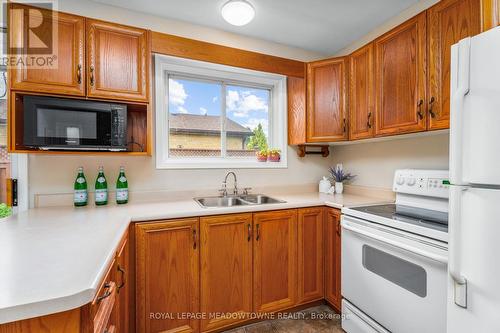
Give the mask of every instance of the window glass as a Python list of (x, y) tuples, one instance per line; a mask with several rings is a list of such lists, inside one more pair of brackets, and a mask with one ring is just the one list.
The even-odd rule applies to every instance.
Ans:
[(221, 130), (222, 126), (221, 111), (221, 88), (223, 86), (219, 83), (181, 79), (173, 77), (169, 79), (168, 91), (169, 99), (169, 156), (174, 158), (185, 157), (221, 157)]
[(227, 152), (227, 156), (234, 157), (255, 157), (255, 151), (265, 150), (269, 148), (269, 101), (270, 91), (265, 89), (230, 85), (226, 87), (226, 110), (227, 118), (226, 129), (227, 137), (226, 142)]

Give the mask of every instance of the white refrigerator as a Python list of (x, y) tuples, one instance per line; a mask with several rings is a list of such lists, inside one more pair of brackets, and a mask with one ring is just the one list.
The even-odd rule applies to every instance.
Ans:
[(465, 39), (452, 47), (450, 137), (450, 189), (448, 291), (447, 314), (447, 333), (476, 332), (500, 332), (500, 26), (474, 37)]

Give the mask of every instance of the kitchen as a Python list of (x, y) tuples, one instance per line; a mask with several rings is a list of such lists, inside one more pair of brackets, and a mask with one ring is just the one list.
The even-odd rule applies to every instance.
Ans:
[[(7, 31), (10, 46), (4, 54), (15, 57), (40, 54), (40, 42), (53, 45), (56, 68), (7, 65), (6, 149), (11, 162), (3, 189), (12, 216), (0, 220), (0, 332), (197, 332), (295, 330), (346, 332), (499, 331), (495, 317), (500, 301), (491, 281), (499, 267), (476, 260), (494, 252), (494, 206), (499, 162), (483, 148), (498, 140), (495, 122), (495, 64), (500, 7), (496, 0), (384, 1), (376, 5), (366, 2), (319, 1), (309, 7), (303, 2), (283, 2), (275, 7), (260, 1), (187, 2), (64, 0), (9, 4)], [(357, 176), (350, 181), (318, 194), (318, 181), (337, 165)], [(329, 321), (292, 319), (287, 325), (271, 316), (280, 313), (304, 313), (317, 308), (340, 315)], [(128, 184), (125, 191), (114, 184), (123, 165)], [(77, 190), (75, 177), (80, 166), (87, 186)], [(472, 228), (464, 219), (480, 220), (486, 227)], [(107, 186), (98, 189), (93, 182), (106, 176)], [(473, 101), (485, 112), (470, 115)], [(74, 207), (78, 192), (83, 196), (84, 207)], [(491, 297), (482, 296), (477, 288), (490, 288)], [(126, 195), (123, 205), (115, 203), (119, 195)], [(216, 313), (231, 314), (226, 317), (204, 317)]]

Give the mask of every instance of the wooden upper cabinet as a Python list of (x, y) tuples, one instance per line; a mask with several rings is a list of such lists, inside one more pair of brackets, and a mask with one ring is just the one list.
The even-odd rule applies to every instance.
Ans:
[(150, 47), (147, 30), (90, 19), (86, 19), (87, 43), (87, 93), (89, 97), (94, 97), (124, 100), (148, 101), (149, 89), (148, 90)]
[(336, 308), (337, 312), (341, 310), (341, 301), (342, 297), (341, 292), (341, 232), (340, 219), (341, 215), (339, 209), (327, 208), (325, 210), (324, 232), (325, 240), (325, 299)]
[(201, 312), (206, 314), (217, 313), (234, 314), (234, 317), (229, 316), (225, 319), (221, 317), (208, 317), (201, 320), (201, 331), (205, 331), (217, 329), (245, 320), (245, 314), (252, 312), (252, 214), (233, 214), (229, 215), (206, 217), (202, 217), (200, 221), (201, 235)]
[(288, 115), (288, 145), (294, 145), (302, 144), (306, 143), (306, 82), (304, 78), (288, 77), (287, 80)]
[(274, 312), (294, 306), (296, 302), (297, 288), (297, 236), (296, 232), (297, 224), (297, 210), (284, 210), (282, 211), (277, 211), (257, 213), (253, 214), (254, 228), (254, 311), (259, 312)]
[(414, 132), (426, 130), (426, 44), (426, 13), (423, 12), (380, 37), (374, 42), (375, 58), (376, 113), (375, 125), (376, 129), (375, 135), (381, 136)]
[(480, 5), (479, 0), (443, 0), (429, 9), (427, 18), (428, 34), (428, 49), (429, 53), (428, 60), (429, 64), (428, 79), (428, 105), (426, 108), (428, 111), (429, 129), (438, 129), (449, 128), (450, 110), (450, 79), (451, 57), (451, 46), (466, 37), (475, 35), (480, 32)]
[(52, 52), (56, 58), (50, 57), (50, 66), (48, 59), (46, 64), (40, 67), (21, 65), (14, 69), (10, 70), (11, 80), (11, 89), (26, 91), (85, 96), (85, 86), (84, 82), (85, 64), (84, 56), (85, 48), (85, 37), (84, 18), (77, 16), (16, 4), (12, 4), (9, 26), (9, 37), (12, 45), (20, 45), (16, 53), (17, 55), (29, 54), (34, 51), (27, 50), (29, 45), (36, 42), (36, 36), (29, 31), (29, 19), (39, 18), (54, 23), (57, 38), (49, 38), (52, 42)]
[(349, 108), (350, 112), (349, 119), (350, 126), (349, 127), (350, 131), (349, 136), (351, 140), (364, 139), (374, 137), (375, 109), (374, 62), (373, 49), (373, 44), (368, 44), (350, 55), (349, 60), (349, 69), (350, 77), (349, 84), (350, 88), (349, 93)]
[(324, 142), (343, 141), (348, 139), (348, 133), (347, 128), (348, 124), (347, 113), (347, 66), (348, 58), (344, 57), (308, 63), (307, 68), (307, 131), (307, 142)]
[(481, 16), (482, 20), (481, 25), (481, 31), (486, 31), (500, 25), (500, 0), (481, 0)]
[(312, 208), (298, 209), (298, 303), (304, 303), (323, 299), (324, 295), (323, 281), (324, 277), (323, 269), (324, 265), (323, 246), (323, 215), (324, 209), (321, 207), (316, 207)]
[[(160, 222), (141, 223), (136, 225), (136, 284), (137, 288), (136, 303), (137, 332), (151, 333), (162, 332), (198, 332), (199, 320), (185, 315), (199, 312), (199, 245), (198, 218), (185, 219)], [(157, 314), (164, 315), (160, 318), (151, 318), (150, 314)]]

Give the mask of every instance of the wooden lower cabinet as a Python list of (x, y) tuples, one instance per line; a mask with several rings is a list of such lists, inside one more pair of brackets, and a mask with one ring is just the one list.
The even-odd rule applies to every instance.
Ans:
[[(245, 316), (252, 311), (252, 213), (206, 217), (200, 218), (201, 238), (201, 288), (200, 309), (203, 316), (201, 320), (201, 331), (205, 331), (222, 328), (245, 320)], [(225, 318), (219, 314), (231, 314)]]
[(297, 225), (297, 210), (284, 210), (282, 211), (277, 211), (257, 213), (253, 214), (254, 232), (254, 265), (253, 269), (254, 285), (254, 298), (253, 300), (255, 312), (272, 312), (295, 306), (297, 297), (297, 259), (296, 261), (297, 239), (296, 231)]
[(341, 240), (341, 230), (340, 221), (341, 215), (340, 210), (332, 208), (326, 208), (325, 211), (324, 225), (325, 247), (325, 298), (337, 311), (341, 310)]
[(324, 250), (323, 243), (323, 219), (324, 207), (315, 207), (313, 208), (298, 209), (298, 221), (297, 225), (298, 229), (298, 302), (303, 303), (323, 299), (324, 295), (323, 281), (324, 277), (323, 271), (324, 263), (324, 259), (323, 254)]
[(145, 333), (154, 332), (197, 332), (199, 328), (199, 319), (192, 317), (199, 312), (199, 222), (197, 217), (185, 219), (136, 224), (136, 304), (137, 332)]
[(117, 303), (115, 306), (115, 317), (116, 331), (122, 333), (128, 333), (130, 330), (130, 294), (131, 290), (130, 286), (131, 278), (129, 260), (130, 262), (130, 253), (128, 235), (126, 235), (122, 241), (117, 251), (114, 270), (115, 280), (117, 284)]

